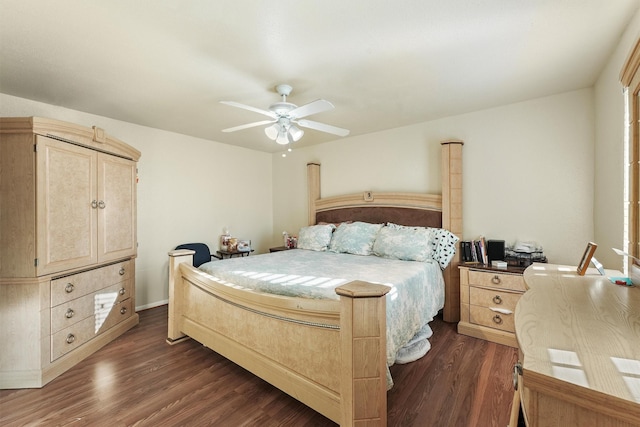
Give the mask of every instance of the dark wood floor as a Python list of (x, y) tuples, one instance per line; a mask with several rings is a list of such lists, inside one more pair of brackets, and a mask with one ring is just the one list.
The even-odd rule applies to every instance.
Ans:
[[(41, 389), (0, 390), (0, 425), (5, 426), (134, 426), (255, 426), (336, 426), (332, 422), (212, 351), (191, 340), (174, 346), (166, 345), (167, 307), (163, 306), (140, 312), (140, 325), (128, 332)], [(455, 325), (436, 319), (433, 323), (432, 350), (417, 362), (392, 367), (391, 371), (396, 385), (388, 394), (388, 426), (507, 426), (513, 393), (510, 373), (517, 356), (515, 349), (456, 334)]]

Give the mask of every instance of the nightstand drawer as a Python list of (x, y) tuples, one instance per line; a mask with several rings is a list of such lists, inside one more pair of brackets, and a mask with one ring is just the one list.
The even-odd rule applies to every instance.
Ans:
[(493, 288), (509, 289), (524, 292), (526, 289), (522, 275), (499, 273), (493, 272), (469, 270), (469, 284), (472, 285)]
[(470, 314), (470, 321), (472, 324), (476, 324), (509, 332), (515, 332), (514, 321), (514, 313), (507, 314), (494, 311), (487, 307), (475, 306), (469, 306)]
[(470, 287), (470, 304), (485, 307), (492, 307), (514, 311), (517, 303), (522, 294), (509, 292), (501, 290), (494, 290), (474, 287)]

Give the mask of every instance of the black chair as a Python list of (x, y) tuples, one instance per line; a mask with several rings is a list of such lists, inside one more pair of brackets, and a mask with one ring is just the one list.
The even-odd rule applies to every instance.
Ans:
[(186, 249), (195, 251), (195, 254), (193, 256), (193, 266), (198, 267), (202, 264), (211, 261), (213, 256), (210, 252), (209, 248), (206, 244), (202, 243), (190, 243), (186, 244), (182, 244), (176, 247), (175, 250), (182, 249)]

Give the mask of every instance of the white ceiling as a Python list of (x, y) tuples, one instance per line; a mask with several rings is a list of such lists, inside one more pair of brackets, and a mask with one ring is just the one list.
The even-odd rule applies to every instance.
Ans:
[[(234, 101), (265, 109), (279, 98), (273, 87), (282, 82), (294, 86), (289, 101), (301, 105), (322, 97), (334, 103), (335, 109), (308, 118), (351, 130), (353, 136), (592, 86), (638, 6), (640, 0), (337, 0), (0, 0), (0, 92), (147, 126), (269, 152), (279, 151), (282, 147), (267, 139), (261, 127), (223, 134), (221, 129), (265, 119), (262, 115), (220, 104), (221, 100)], [(337, 139), (332, 135), (308, 129), (296, 147)]]

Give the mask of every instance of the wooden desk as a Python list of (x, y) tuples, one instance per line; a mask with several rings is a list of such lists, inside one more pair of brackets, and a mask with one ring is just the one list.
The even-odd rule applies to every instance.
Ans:
[[(541, 264), (534, 264), (524, 271), (524, 279), (528, 289), (517, 304), (515, 316), (516, 337), (519, 345), (522, 369), (518, 387), (525, 417), (529, 426), (640, 426), (640, 288), (615, 285), (591, 268), (585, 276), (578, 276), (575, 267)], [(622, 275), (618, 272), (607, 271), (609, 275)]]

